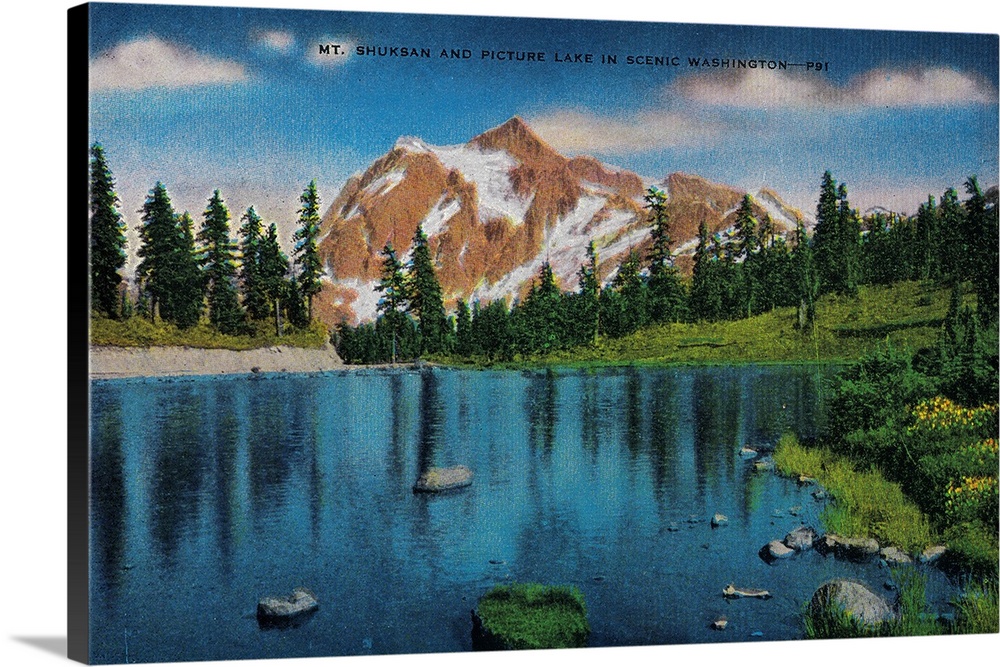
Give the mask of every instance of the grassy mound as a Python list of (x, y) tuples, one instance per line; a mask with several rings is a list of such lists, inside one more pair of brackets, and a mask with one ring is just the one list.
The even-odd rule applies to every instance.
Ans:
[(476, 612), (486, 636), (482, 644), (487, 648), (526, 649), (570, 648), (585, 647), (589, 631), (585, 601), (580, 591), (574, 587), (526, 583), (507, 586), (499, 585), (480, 598)]

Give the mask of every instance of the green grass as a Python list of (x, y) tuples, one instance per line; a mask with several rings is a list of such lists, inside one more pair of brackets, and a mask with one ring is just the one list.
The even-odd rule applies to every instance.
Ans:
[(329, 339), (325, 326), (315, 321), (308, 329), (300, 330), (288, 326), (283, 337), (276, 337), (272, 323), (258, 323), (252, 335), (231, 336), (220, 333), (204, 320), (194, 327), (184, 330), (179, 329), (174, 325), (160, 321), (154, 322), (142, 317), (133, 317), (123, 321), (113, 320), (96, 314), (91, 317), (91, 345), (99, 346), (136, 347), (170, 346), (238, 350), (243, 350), (280, 345), (307, 348), (322, 348)]
[(905, 496), (898, 484), (887, 481), (878, 471), (858, 471), (846, 458), (838, 456), (823, 448), (802, 446), (793, 435), (787, 434), (780, 439), (773, 457), (779, 473), (791, 476), (805, 475), (814, 478), (827, 490), (833, 501), (824, 511), (821, 517), (828, 531), (847, 537), (874, 537), (883, 546), (894, 545), (910, 553), (918, 552), (938, 541), (928, 519), (910, 499)]
[(780, 308), (768, 313), (742, 320), (709, 323), (654, 325), (620, 339), (602, 339), (595, 345), (524, 360), (523, 364), (550, 365), (644, 363), (648, 364), (715, 363), (843, 362), (856, 360), (887, 339), (898, 348), (918, 349), (935, 343), (948, 307), (948, 291), (916, 282), (906, 282), (888, 286), (862, 286), (856, 298), (826, 295), (817, 302), (817, 325), (813, 335), (805, 335), (796, 330), (797, 314), (795, 308)]
[(961, 634), (972, 634), (997, 633), (1000, 629), (1000, 611), (998, 611), (998, 589), (996, 580), (988, 580), (984, 582), (972, 581), (966, 588), (961, 596), (954, 601), (956, 612), (955, 624), (953, 628), (954, 632)]
[(511, 649), (575, 648), (585, 646), (589, 631), (586, 608), (583, 596), (577, 588), (526, 583), (507, 586), (500, 585), (493, 588), (478, 601), (477, 613), (486, 629)]
[(898, 567), (893, 570), (892, 578), (899, 592), (896, 602), (897, 617), (877, 624), (865, 624), (836, 604), (826, 604), (817, 609), (807, 602), (803, 614), (806, 638), (817, 639), (872, 637), (905, 637), (939, 635), (947, 630), (945, 624), (928, 611), (926, 592), (927, 575), (911, 567)]

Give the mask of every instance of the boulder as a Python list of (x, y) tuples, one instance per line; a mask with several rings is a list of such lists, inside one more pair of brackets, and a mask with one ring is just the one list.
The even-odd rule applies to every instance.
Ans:
[(811, 549), (817, 537), (817, 532), (812, 528), (808, 526), (800, 526), (788, 533), (783, 540), (785, 546), (796, 551), (801, 551)]
[(290, 595), (284, 596), (263, 597), (259, 599), (256, 613), (258, 621), (262, 626), (276, 626), (280, 627), (290, 625), (316, 611), (318, 607), (318, 599), (310, 590), (301, 587), (294, 589)]
[(920, 555), (919, 559), (921, 563), (929, 564), (933, 563), (946, 553), (947, 547), (943, 545), (934, 545), (926, 548)]
[(713, 621), (711, 625), (712, 629), (720, 631), (725, 630), (728, 624), (728, 619), (724, 616), (720, 616)]
[(855, 562), (866, 562), (879, 554), (879, 544), (875, 539), (866, 537), (846, 538), (833, 534), (827, 534), (814, 543), (815, 548), (824, 555), (831, 553), (836, 557)]
[(772, 540), (759, 550), (758, 554), (765, 562), (770, 563), (793, 556), (797, 552), (793, 549), (788, 547), (781, 540)]
[(817, 480), (814, 478), (806, 475), (800, 474), (797, 480), (798, 484), (802, 486), (811, 486), (817, 484)]
[(728, 523), (728, 517), (720, 513), (716, 513), (711, 520), (711, 526), (714, 528), (727, 525)]
[(764, 471), (771, 471), (775, 469), (775, 465), (773, 460), (768, 458), (763, 458), (754, 462), (754, 466), (755, 470)]
[(844, 579), (837, 579), (823, 584), (815, 591), (808, 605), (807, 613), (815, 619), (831, 613), (842, 613), (869, 629), (894, 618), (893, 609), (885, 599), (862, 583)]
[(471, 469), (462, 465), (444, 468), (431, 468), (421, 474), (414, 485), (413, 489), (414, 493), (433, 493), (466, 487), (472, 484), (473, 476)]
[(908, 554), (897, 547), (889, 546), (881, 549), (879, 553), (881, 559), (889, 565), (903, 565), (912, 564), (912, 559)]
[(758, 457), (758, 451), (755, 449), (748, 446), (743, 446), (739, 451), (739, 456), (744, 459), (752, 459)]

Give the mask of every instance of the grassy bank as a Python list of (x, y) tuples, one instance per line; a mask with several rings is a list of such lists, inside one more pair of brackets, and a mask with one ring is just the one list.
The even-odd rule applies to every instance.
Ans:
[(91, 344), (97, 346), (134, 347), (178, 346), (213, 349), (245, 350), (280, 345), (317, 349), (323, 347), (330, 340), (326, 327), (315, 321), (308, 329), (298, 330), (289, 325), (281, 338), (275, 335), (273, 324), (258, 323), (251, 335), (226, 335), (219, 332), (204, 320), (194, 327), (182, 330), (172, 324), (159, 321), (154, 323), (143, 317), (132, 317), (123, 321), (113, 320), (94, 314), (91, 319)]
[(546, 366), (573, 366), (769, 363), (831, 363), (855, 361), (888, 340), (899, 349), (916, 350), (935, 343), (948, 310), (949, 293), (946, 289), (918, 282), (903, 282), (888, 286), (862, 286), (856, 298), (825, 294), (817, 303), (817, 321), (814, 333), (804, 334), (797, 329), (796, 308), (781, 308), (750, 318), (732, 321), (664, 324), (650, 326), (619, 339), (601, 337), (596, 344), (544, 355), (518, 356), (511, 362), (495, 362), (479, 357), (466, 358), (455, 355), (438, 355), (430, 361), (460, 366), (515, 368)]
[(817, 302), (817, 322), (814, 334), (804, 335), (796, 329), (797, 315), (795, 308), (782, 308), (744, 320), (656, 325), (620, 339), (604, 339), (594, 346), (556, 353), (537, 359), (543, 363), (590, 362), (615, 364), (629, 362), (663, 363), (794, 362), (834, 362), (855, 360), (887, 338), (895, 345), (916, 350), (935, 341), (948, 307), (948, 291), (914, 282), (908, 282), (887, 286), (862, 286), (857, 297), (825, 295)]
[(780, 440), (774, 454), (775, 465), (782, 474), (790, 476), (804, 475), (815, 478), (828, 492), (833, 501), (824, 511), (821, 517), (828, 531), (846, 537), (874, 537), (883, 546), (894, 545), (910, 553), (917, 553), (940, 539), (932, 528), (928, 519), (912, 501), (906, 497), (898, 484), (886, 480), (879, 472), (858, 470), (848, 459), (838, 456), (823, 448), (802, 446), (793, 435), (785, 435)]

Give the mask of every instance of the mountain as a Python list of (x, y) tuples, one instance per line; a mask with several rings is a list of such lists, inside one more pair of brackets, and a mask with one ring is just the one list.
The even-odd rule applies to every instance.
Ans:
[[(461, 145), (434, 146), (414, 137), (403, 137), (363, 173), (349, 179), (322, 219), (320, 251), (330, 278), (315, 306), (325, 322), (361, 321), (373, 318), (380, 294), (373, 289), (379, 278), (384, 244), (391, 241), (400, 256), (406, 258), (417, 226), (422, 225), (438, 264), (438, 275), (447, 302), (459, 298), (485, 301), (522, 295), (547, 259), (563, 289), (576, 289), (579, 269), (591, 239), (597, 246), (602, 280), (613, 276), (620, 262), (633, 248), (644, 254), (649, 244), (649, 223), (642, 196), (651, 184), (667, 191), (674, 251), (681, 255), (693, 253), (699, 224), (703, 219), (713, 232), (730, 232), (743, 191), (677, 172), (655, 182), (583, 155), (567, 159), (539, 138), (521, 118), (515, 117)], [(803, 215), (783, 202), (777, 193), (766, 189), (754, 194), (757, 216), (771, 215), (778, 233), (787, 233)], [(691, 263), (682, 256), (677, 263), (684, 271)]]

